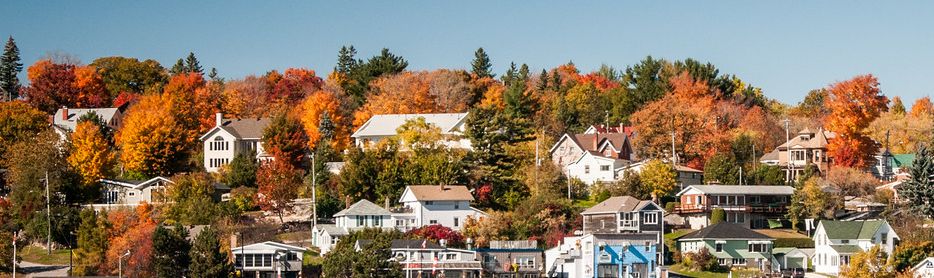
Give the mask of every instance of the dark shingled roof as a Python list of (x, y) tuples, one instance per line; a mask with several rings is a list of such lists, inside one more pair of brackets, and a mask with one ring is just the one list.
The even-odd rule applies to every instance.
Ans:
[(771, 240), (772, 238), (736, 224), (725, 222), (721, 222), (690, 233), (678, 239), (680, 240), (687, 239), (756, 239)]

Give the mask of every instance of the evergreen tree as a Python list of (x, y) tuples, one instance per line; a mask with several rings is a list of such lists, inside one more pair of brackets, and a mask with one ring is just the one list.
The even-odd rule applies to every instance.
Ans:
[[(348, 74), (348, 78), (353, 81), (343, 85), (344, 90), (354, 99), (357, 105), (362, 105), (365, 101), (369, 83), (373, 80), (385, 74), (395, 74), (404, 71), (409, 64), (403, 57), (392, 54), (389, 49), (383, 48), (380, 55), (372, 57), (365, 62), (361, 61), (355, 61), (356, 65), (349, 67), (350, 74)], [(352, 58), (352, 49), (348, 49), (347, 54), (338, 58), (345, 60)]]
[(495, 76), (492, 72), (492, 65), (489, 57), (482, 47), (477, 49), (475, 53), (475, 57), (472, 63), (472, 73), (476, 75), (479, 78), (489, 77), (491, 78)]
[(108, 247), (108, 229), (107, 216), (106, 212), (102, 212), (101, 215), (97, 215), (93, 209), (83, 209), (80, 214), (81, 222), (77, 231), (77, 248), (74, 250), (75, 254), (75, 260), (72, 274), (78, 276), (87, 276), (99, 274), (100, 268), (105, 263), (105, 254)]
[(190, 52), (186, 59), (185, 60), (185, 66), (186, 72), (191, 73), (196, 73), (203, 74), (203, 69), (200, 64), (198, 60), (195, 56), (193, 52)]
[(513, 83), (504, 93), (505, 108), (503, 114), (512, 124), (505, 126), (506, 132), (510, 136), (510, 142), (513, 143), (531, 140), (533, 130), (531, 118), (535, 112), (535, 104), (530, 95), (526, 93), (526, 83), (522, 81), (518, 81)]
[(558, 71), (556, 70), (554, 71), (553, 72), (552, 77), (551, 86), (553, 86), (553, 89), (556, 90), (556, 91), (561, 89), (562, 81), (561, 77)]
[(502, 78), (503, 84), (507, 87), (511, 87), (512, 83), (517, 79), (518, 75), (518, 71), (515, 63), (511, 61), (509, 69), (506, 72)]
[(171, 230), (166, 228), (161, 225), (157, 227), (152, 236), (153, 246), (152, 255), (150, 260), (157, 277), (183, 277), (187, 272), (191, 259), (189, 255), (191, 244), (188, 240), (188, 231), (180, 224), (176, 224)]
[(331, 117), (327, 111), (323, 111), (320, 117), (318, 128), (321, 136), (321, 140), (328, 140), (328, 141), (332, 140), (334, 135), (335, 127), (331, 118)]
[(469, 153), (470, 157), (468, 158), (472, 165), (473, 182), (481, 187), (489, 187), (488, 190), (477, 190), (485, 193), (478, 193), (478, 200), (485, 205), (503, 208), (507, 202), (501, 198), (512, 189), (517, 180), (514, 176), (516, 166), (515, 158), (507, 154), (507, 148), (510, 142), (510, 135), (502, 131), (513, 124), (501, 113), (492, 108), (476, 108), (469, 113), (466, 122), (465, 136), (470, 139), (474, 151)]
[(220, 243), (215, 229), (211, 227), (206, 227), (195, 239), (190, 254), (191, 261), (190, 270), (190, 277), (195, 278), (227, 278), (233, 272), (233, 268), (228, 259), (227, 253), (222, 251)]
[(930, 218), (934, 217), (934, 182), (931, 178), (934, 173), (934, 159), (929, 146), (920, 146), (917, 151), (913, 163), (909, 168), (909, 172), (911, 177), (907, 182), (903, 183), (902, 187), (899, 193), (905, 199), (911, 210), (924, 216)]
[(212, 67), (208, 74), (208, 76), (212, 81), (217, 82), (223, 82), (223, 78), (220, 78), (216, 69), (217, 68)]
[(544, 68), (539, 76), (539, 81), (537, 89), (539, 90), (539, 92), (545, 91), (548, 87), (548, 76), (546, 70), (545, 71)]
[(523, 63), (520, 68), (518, 74), (518, 80), (523, 81), (521, 82), (526, 82), (529, 80), (530, 76), (530, 70), (527, 64)]
[(251, 152), (237, 154), (231, 162), (227, 171), (224, 176), (226, 184), (231, 188), (235, 188), (243, 186), (256, 188), (256, 173), (259, 167), (258, 163), (255, 158), (256, 156), (255, 151), (249, 151)]
[(169, 71), (170, 75), (176, 75), (178, 74), (187, 72), (187, 68), (186, 67), (183, 59), (178, 59), (177, 61)]
[(0, 58), (0, 94), (0, 100), (10, 101), (19, 97), (20, 83), (17, 74), (22, 71), (23, 64), (20, 61), (20, 57), (19, 50), (12, 36), (10, 36), (5, 46), (3, 55)]
[(334, 70), (339, 73), (346, 75), (350, 75), (352, 71), (356, 68), (357, 64), (357, 60), (355, 59), (356, 51), (354, 47), (351, 45), (349, 46), (342, 46), (339, 52), (338, 60)]

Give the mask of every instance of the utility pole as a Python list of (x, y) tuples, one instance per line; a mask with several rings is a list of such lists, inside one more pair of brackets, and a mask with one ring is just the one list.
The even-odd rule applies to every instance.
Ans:
[(51, 256), (51, 228), (50, 199), (49, 178), (48, 171), (46, 171), (45, 174), (46, 195), (47, 199), (47, 223), (48, 227), (47, 232), (47, 254)]
[(791, 182), (792, 182), (792, 166), (793, 168), (792, 159), (790, 145), (790, 140), (789, 125), (790, 121), (787, 117), (784, 121), (786, 134), (786, 148), (788, 163), (787, 161), (786, 172), (786, 181)]
[(314, 238), (315, 240), (314, 232), (316, 228), (317, 221), (316, 194), (316, 170), (317, 166), (316, 161), (316, 154), (314, 152), (311, 156), (312, 160), (312, 216), (312, 234), (311, 238), (312, 240), (312, 244), (314, 244)]
[(675, 143), (675, 131), (674, 116), (672, 116), (671, 123), (671, 130), (670, 135), (671, 133), (671, 149), (672, 161), (672, 165), (676, 167), (677, 163), (677, 159)]
[(570, 169), (568, 169), (567, 172), (567, 196), (569, 200), (573, 200), (571, 198), (571, 182)]
[(17, 247), (16, 243), (17, 237), (18, 232), (14, 232), (13, 235), (13, 240), (12, 242), (13, 246), (13, 250), (12, 267), (13, 265), (12, 277), (15, 278), (16, 276), (16, 261)]

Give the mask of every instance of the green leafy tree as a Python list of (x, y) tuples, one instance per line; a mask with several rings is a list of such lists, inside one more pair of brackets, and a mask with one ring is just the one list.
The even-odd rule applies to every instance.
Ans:
[(474, 54), (475, 57), (471, 64), (472, 68), (471, 73), (475, 75), (480, 78), (488, 77), (491, 78), (495, 76), (492, 72), (492, 65), (491, 61), (489, 57), (482, 47), (478, 48)]
[[(377, 229), (366, 229), (353, 232), (348, 236), (341, 239), (332, 251), (325, 256), (322, 271), (324, 277), (404, 277), (399, 262), (385, 259), (394, 257), (389, 248), (390, 248), (392, 240), (403, 238), (403, 233), (394, 230), (388, 231)], [(366, 240), (359, 251), (355, 250), (355, 245), (362, 240)]]
[(930, 178), (934, 173), (934, 158), (929, 146), (920, 146), (915, 154), (915, 158), (911, 166), (909, 167), (910, 179), (902, 184), (902, 187), (899, 193), (909, 206), (910, 210), (930, 218), (934, 217), (934, 182)]
[(151, 263), (157, 277), (182, 277), (186, 275), (191, 259), (189, 255), (191, 244), (188, 240), (188, 232), (182, 225), (176, 224), (171, 230), (159, 225), (152, 234), (152, 245)]
[(2, 160), (9, 157), (7, 153), (12, 145), (18, 142), (29, 139), (49, 127), (47, 122), (48, 116), (39, 110), (22, 101), (10, 101), (8, 102), (0, 102), (0, 163), (10, 163)]
[(880, 245), (873, 245), (869, 250), (859, 251), (852, 256), (849, 265), (841, 266), (840, 277), (894, 277), (895, 273), (893, 272), (892, 261), (890, 257), (882, 250)]
[(112, 99), (116, 99), (120, 93), (125, 92), (139, 94), (160, 92), (162, 87), (168, 82), (168, 77), (166, 69), (157, 61), (149, 59), (141, 61), (135, 58), (114, 56), (95, 59), (90, 65), (95, 68), (100, 75), (108, 92), (110, 92)]
[(739, 184), (740, 170), (741, 165), (734, 159), (732, 155), (724, 154), (718, 154), (708, 159), (704, 167), (704, 182), (707, 183), (734, 184)]
[(213, 198), (215, 189), (213, 181), (210, 176), (203, 172), (201, 173), (196, 173), (173, 176), (174, 184), (169, 185), (165, 192), (164, 198), (169, 202), (165, 205), (164, 218), (180, 223), (188, 225), (204, 225), (213, 223), (216, 219), (220, 211), (220, 209)]
[[(51, 198), (53, 208), (67, 204), (85, 201), (79, 189), (80, 178), (67, 163), (66, 155), (58, 145), (59, 137), (54, 131), (47, 130), (31, 138), (18, 142), (10, 148), (10, 152), (5, 164), (7, 170), (6, 179), (11, 191), (8, 196), (13, 205), (12, 210), (18, 223), (24, 226), (31, 222), (42, 222), (42, 227), (31, 226), (35, 231), (28, 236), (39, 238), (47, 235), (47, 227), (45, 223), (46, 195), (45, 180), (48, 173), (49, 191), (62, 193), (66, 198)], [(42, 221), (32, 220), (39, 217)]]
[(229, 261), (227, 253), (222, 250), (218, 237), (217, 231), (211, 227), (207, 227), (198, 234), (194, 241), (190, 254), (191, 261), (190, 270), (190, 277), (195, 278), (223, 278), (230, 277), (233, 271), (233, 267)]
[(710, 225), (713, 225), (722, 222), (726, 220), (726, 217), (724, 209), (720, 208), (716, 208), (711, 211), (710, 221)]
[(804, 182), (802, 187), (795, 191), (788, 209), (788, 217), (791, 221), (794, 228), (797, 228), (797, 224), (803, 220), (808, 218), (817, 219), (832, 219), (837, 208), (841, 207), (840, 200), (831, 194), (823, 190), (821, 184), (822, 180), (817, 177), (812, 177)]
[[(357, 61), (350, 71), (348, 78), (353, 82), (347, 82), (343, 88), (354, 100), (357, 105), (362, 105), (366, 100), (366, 94), (369, 88), (370, 81), (386, 74), (395, 74), (404, 71), (409, 64), (405, 59), (390, 52), (389, 49), (383, 48), (379, 55), (372, 57), (366, 61)], [(342, 55), (339, 59), (346, 59)]]
[(753, 170), (746, 175), (746, 179), (750, 185), (785, 185), (785, 172), (779, 165), (756, 165)]
[(934, 242), (930, 241), (924, 241), (922, 242), (905, 242), (896, 247), (893, 253), (893, 258), (895, 270), (897, 272), (902, 272), (913, 267), (928, 257), (934, 256)]
[(20, 55), (19, 50), (12, 36), (10, 36), (4, 48), (3, 54), (0, 58), (0, 94), (0, 100), (5, 101), (10, 101), (18, 98), (21, 85), (17, 76), (22, 71), (23, 65), (20, 61)]
[(255, 157), (256, 157), (255, 151), (251, 151), (249, 152), (237, 154), (228, 166), (224, 175), (224, 180), (229, 187), (234, 188), (243, 186), (248, 187), (256, 187), (256, 175), (259, 165)]
[(99, 215), (93, 210), (88, 208), (81, 211), (80, 215), (81, 221), (77, 231), (77, 247), (75, 250), (75, 260), (72, 275), (81, 276), (87, 276), (100, 274), (101, 268), (105, 261), (105, 256), (108, 245), (108, 236), (109, 225), (107, 221), (107, 215), (105, 211)]

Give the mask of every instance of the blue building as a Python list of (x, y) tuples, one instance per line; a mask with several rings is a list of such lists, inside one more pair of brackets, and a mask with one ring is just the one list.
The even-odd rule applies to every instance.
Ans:
[(566, 237), (559, 246), (545, 251), (546, 261), (546, 273), (548, 277), (582, 277), (605, 278), (636, 278), (657, 277), (658, 267), (657, 251), (659, 243), (657, 237), (653, 234), (645, 233), (641, 234), (594, 234), (572, 237)]

